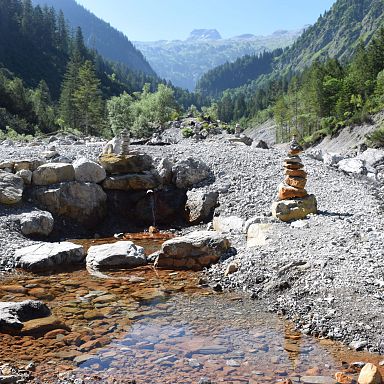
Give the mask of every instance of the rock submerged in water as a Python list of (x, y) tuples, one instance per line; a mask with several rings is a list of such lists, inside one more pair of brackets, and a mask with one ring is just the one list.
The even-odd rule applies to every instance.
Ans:
[(183, 236), (174, 238), (164, 242), (160, 251), (156, 253), (157, 258), (155, 263), (157, 267), (175, 269), (182, 269), (201, 270), (216, 262), (227, 252), (230, 247), (230, 241), (223, 235), (213, 231), (196, 231)]
[(0, 302), (0, 332), (5, 333), (16, 333), (20, 331), (23, 327), (23, 323), (29, 321), (40, 318), (44, 318), (51, 315), (51, 311), (45, 304), (40, 301), (27, 300), (20, 302)]

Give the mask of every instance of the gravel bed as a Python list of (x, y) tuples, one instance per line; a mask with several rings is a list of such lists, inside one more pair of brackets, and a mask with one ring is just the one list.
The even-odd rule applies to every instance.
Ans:
[[(228, 233), (236, 254), (210, 268), (206, 273), (209, 283), (218, 289), (239, 290), (261, 302), (267, 310), (280, 312), (293, 321), (303, 333), (340, 340), (356, 349), (367, 349), (372, 352), (384, 353), (384, 222), (382, 205), (384, 193), (384, 186), (344, 174), (304, 155), (302, 157), (308, 176), (307, 190), (317, 197), (319, 213), (308, 218), (303, 228), (295, 228), (288, 223), (278, 222), (270, 218), (270, 206), (275, 197), (278, 184), (283, 180), (283, 168), (284, 148), (266, 150), (230, 144), (223, 137), (201, 142), (183, 140), (179, 144), (168, 146), (141, 146), (135, 147), (153, 156), (157, 162), (163, 157), (176, 160), (192, 157), (202, 160), (212, 168), (212, 176), (198, 187), (219, 191), (219, 206), (214, 215), (240, 217), (245, 221), (259, 215), (271, 224), (267, 244), (247, 249), (245, 234), (240, 231)], [(26, 205), (15, 207), (0, 206), (0, 235), (2, 242), (0, 253), (0, 270), (12, 266), (13, 251), (32, 242), (19, 235), (12, 216), (32, 208)], [(93, 143), (89, 145), (55, 145), (61, 155), (73, 159), (83, 155), (94, 160), (101, 151), (101, 144)], [(0, 147), (0, 160), (35, 158), (45, 149), (41, 146)], [(239, 270), (225, 277), (224, 272), (229, 264), (235, 260), (239, 265)]]

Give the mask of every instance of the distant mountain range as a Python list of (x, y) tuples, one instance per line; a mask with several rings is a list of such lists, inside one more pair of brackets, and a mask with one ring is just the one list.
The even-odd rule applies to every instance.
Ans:
[(126, 36), (121, 32), (114, 28), (108, 23), (97, 17), (74, 0), (31, 0), (34, 5), (53, 7), (57, 11), (62, 10), (68, 23), (70, 28), (75, 29), (79, 26), (81, 27), (86, 45), (91, 49), (95, 49), (105, 58), (116, 62), (120, 62), (126, 65), (129, 69), (142, 72), (148, 75), (155, 75), (155, 73), (140, 51), (136, 49)]
[(220, 34), (216, 29), (194, 29), (186, 40), (178, 40), (170, 41), (164, 40), (152, 42), (134, 42), (134, 44), (144, 55), (154, 70), (160, 77), (171, 81), (174, 85), (191, 90), (193, 91), (199, 78), (207, 71), (227, 62), (232, 62), (245, 55), (251, 55), (286, 47), (292, 44), (301, 34), (304, 29), (289, 31), (283, 30), (277, 31), (270, 35), (266, 36), (257, 36), (250, 34), (245, 34), (226, 39), (223, 39)]
[[(342, 62), (348, 62), (355, 52), (357, 45), (361, 42), (366, 46), (380, 27), (384, 25), (384, 0), (337, 0), (329, 10), (319, 17), (314, 25), (306, 27), (304, 31), (289, 48), (286, 49), (278, 56), (272, 54), (269, 69), (271, 73), (259, 71), (260, 60), (256, 57), (250, 58), (245, 57), (237, 60), (230, 65), (221, 65), (209, 71), (202, 76), (199, 82), (199, 91), (205, 95), (217, 96), (218, 92), (232, 87), (234, 94), (238, 93), (249, 99), (271, 79), (281, 79), (285, 75), (290, 76), (294, 73), (299, 73), (312, 64), (315, 60), (324, 61), (328, 58), (336, 58)], [(257, 76), (239, 79), (238, 73), (244, 72), (245, 65), (249, 66), (246, 70), (251, 73), (257, 73)], [(228, 86), (228, 79), (237, 79), (243, 82), (238, 81), (236, 86)], [(286, 35), (286, 31), (276, 32), (272, 36)], [(237, 87), (245, 87), (238, 92)]]

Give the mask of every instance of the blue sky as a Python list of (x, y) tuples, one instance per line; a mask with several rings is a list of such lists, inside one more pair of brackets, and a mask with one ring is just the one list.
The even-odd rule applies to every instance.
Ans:
[(324, 11), (329, 9), (336, 0), (75, 0), (80, 4), (127, 35), (131, 41), (151, 41), (164, 39), (169, 40), (179, 39), (184, 40), (193, 29), (205, 28), (210, 29), (217, 29), (224, 38), (230, 37), (246, 33), (251, 33), (257, 35), (267, 35), (279, 29), (296, 29), (308, 24), (313, 24)]

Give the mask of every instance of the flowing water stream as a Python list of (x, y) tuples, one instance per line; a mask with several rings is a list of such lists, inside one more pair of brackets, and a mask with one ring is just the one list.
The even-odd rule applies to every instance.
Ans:
[[(158, 270), (148, 267), (125, 271), (107, 272), (108, 279), (89, 275), (86, 270), (81, 270), (45, 276), (24, 273), (0, 278), (0, 301), (18, 301), (26, 299), (40, 299), (47, 303), (54, 315), (65, 327), (41, 334), (31, 331), (25, 336), (0, 335), (0, 361), (26, 365), (31, 360), (36, 363), (35, 382), (49, 383), (72, 382), (76, 378), (95, 383), (210, 383), (273, 383), (290, 378), (293, 382), (314, 383), (332, 383), (336, 371), (349, 371), (350, 376), (356, 378), (356, 373), (347, 368), (349, 363), (356, 361), (369, 361), (378, 364), (384, 357), (350, 351), (339, 344), (304, 336), (294, 330), (290, 324), (267, 312), (256, 302), (237, 294), (220, 294), (198, 286), (200, 275), (194, 272)], [(136, 243), (144, 245), (149, 253), (158, 248), (163, 240), (153, 235), (150, 241), (133, 236)], [(106, 240), (96, 240), (100, 243)]]

